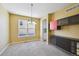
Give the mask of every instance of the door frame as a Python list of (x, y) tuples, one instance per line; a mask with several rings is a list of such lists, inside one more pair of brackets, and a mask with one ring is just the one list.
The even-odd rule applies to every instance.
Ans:
[(43, 18), (41, 18), (40, 23), (40, 35), (41, 41), (43, 41), (43, 37), (42, 39), (43, 33), (41, 32), (43, 32), (42, 28), (43, 30), (42, 25), (44, 20), (46, 20), (47, 22), (47, 38), (46, 43), (48, 44), (48, 16), (47, 16)]

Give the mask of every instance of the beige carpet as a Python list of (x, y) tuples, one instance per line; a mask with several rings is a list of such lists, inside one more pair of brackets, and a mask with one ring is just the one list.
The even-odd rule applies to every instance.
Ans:
[(35, 42), (31, 42), (27, 43), (16, 44), (11, 46), (6, 49), (6, 51), (0, 56), (68, 56), (70, 55), (65, 52), (59, 49), (52, 45), (47, 45), (46, 43), (38, 41)]

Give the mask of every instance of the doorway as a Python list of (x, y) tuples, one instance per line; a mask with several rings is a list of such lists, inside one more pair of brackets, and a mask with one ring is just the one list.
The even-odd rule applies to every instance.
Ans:
[(41, 20), (41, 26), (42, 24), (41, 29), (41, 39), (42, 41), (47, 43), (48, 41), (48, 23), (47, 18), (45, 18)]

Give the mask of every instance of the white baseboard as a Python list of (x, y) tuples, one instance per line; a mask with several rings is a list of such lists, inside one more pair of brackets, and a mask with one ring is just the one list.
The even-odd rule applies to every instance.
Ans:
[(1, 49), (0, 54), (0, 55), (8, 48), (9, 44), (7, 44)]

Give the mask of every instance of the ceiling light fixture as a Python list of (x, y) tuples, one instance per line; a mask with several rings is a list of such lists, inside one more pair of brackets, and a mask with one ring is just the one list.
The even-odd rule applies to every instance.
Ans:
[(36, 24), (33, 19), (35, 18), (32, 17), (33, 7), (33, 3), (31, 3), (30, 6), (30, 11), (31, 15), (29, 16), (31, 16), (28, 22), (28, 23), (32, 23), (31, 24), (33, 23)]

